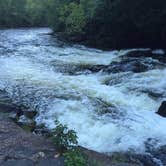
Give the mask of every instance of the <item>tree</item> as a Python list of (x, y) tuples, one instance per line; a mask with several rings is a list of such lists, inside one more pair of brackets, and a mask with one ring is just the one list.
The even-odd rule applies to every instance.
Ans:
[(66, 28), (67, 33), (71, 34), (75, 33), (73, 34), (78, 33), (82, 33), (82, 31), (84, 27), (86, 24), (86, 19), (85, 14), (83, 8), (81, 4), (71, 3), (69, 5), (70, 10), (71, 8), (71, 13), (69, 15), (66, 19), (66, 24), (65, 22)]

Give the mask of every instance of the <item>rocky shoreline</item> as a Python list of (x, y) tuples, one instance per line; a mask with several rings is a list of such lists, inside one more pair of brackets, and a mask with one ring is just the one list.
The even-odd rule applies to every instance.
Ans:
[[(27, 112), (21, 109), (24, 107), (19, 107), (12, 103), (12, 101), (8, 97), (5, 91), (1, 91), (0, 94), (0, 155), (0, 165), (3, 166), (64, 166), (64, 161), (63, 157), (59, 157), (55, 158), (56, 154), (58, 153), (54, 145), (44, 134), (48, 134), (47, 129), (45, 132), (43, 128), (36, 127), (33, 118), (36, 114), (34, 111)], [(80, 147), (81, 151), (88, 157), (88, 162), (100, 166), (155, 166), (166, 165), (166, 146), (163, 146), (158, 149), (149, 149), (146, 154), (139, 154), (128, 152), (123, 153), (103, 154), (99, 153)], [(18, 120), (17, 125), (13, 120), (17, 120), (18, 116), (24, 116), (25, 120), (24, 121)], [(36, 130), (37, 134), (31, 133)]]
[(54, 157), (56, 153), (57, 153), (55, 148), (51, 142), (43, 138), (33, 134), (25, 131), (19, 127), (13, 122), (12, 121), (1, 114), (0, 119), (0, 149), (0, 165), (3, 166), (36, 166), (34, 165), (43, 166), (62, 166), (63, 164), (63, 158), (60, 157), (56, 158)]
[(42, 137), (36, 135), (30, 132), (28, 132), (19, 127), (13, 120), (16, 116), (17, 115), (19, 115), (21, 111), (20, 107), (19, 107), (14, 104), (12, 104), (12, 101), (8, 98), (6, 93), (2, 91), (0, 93), (0, 165), (3, 166), (48, 166), (62, 166), (63, 164), (63, 158), (61, 157), (56, 158), (53, 156), (55, 156), (57, 152), (52, 142)]

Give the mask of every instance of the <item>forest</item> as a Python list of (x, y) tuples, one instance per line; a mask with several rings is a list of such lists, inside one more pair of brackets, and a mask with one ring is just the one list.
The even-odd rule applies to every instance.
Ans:
[(166, 0), (0, 0), (0, 166), (166, 166), (166, 48)]
[(146, 0), (148, 1), (140, 0), (135, 1), (131, 0), (122, 1), (124, 0), (54, 0), (0, 0), (0, 27), (26, 27), (49, 26), (53, 28), (55, 32), (60, 32), (64, 38), (70, 41), (83, 42), (87, 44), (95, 47), (108, 48), (116, 48), (149, 47), (165, 47), (166, 35), (166, 1), (162, 0)]

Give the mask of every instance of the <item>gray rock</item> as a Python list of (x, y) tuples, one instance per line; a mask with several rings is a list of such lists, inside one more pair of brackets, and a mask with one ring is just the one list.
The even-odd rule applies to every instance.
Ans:
[(4, 166), (35, 166), (35, 163), (30, 160), (10, 160), (1, 164)]
[(0, 112), (6, 113), (15, 112), (19, 113), (20, 112), (20, 108), (16, 105), (14, 103), (13, 104), (11, 99), (10, 99), (5, 91), (0, 90)]
[(166, 117), (166, 101), (163, 101), (157, 112), (157, 114), (158, 114), (163, 117)]
[[(57, 152), (52, 142), (43, 138), (33, 134), (25, 131), (15, 124), (13, 121), (2, 116), (0, 116), (0, 166), (7, 165), (14, 163), (13, 166), (18, 165), (25, 162), (25, 160), (26, 160), (30, 161), (25, 163), (27, 163), (29, 163), (30, 166), (34, 163), (38, 163), (42, 160), (47, 159), (54, 159), (54, 156)], [(58, 166), (63, 166), (63, 162), (60, 158), (56, 158), (57, 163), (61, 163), (62, 164)], [(21, 165), (23, 166), (25, 165), (23, 164)]]
[(28, 110), (24, 111), (23, 109), (23, 113), (27, 118), (32, 119), (37, 115), (37, 112), (33, 110)]
[(63, 159), (59, 160), (60, 159), (45, 159), (41, 160), (38, 164), (38, 166), (62, 166), (63, 164)]
[(21, 116), (20, 116), (18, 121), (17, 122), (20, 126), (26, 130), (31, 131), (33, 131), (36, 127), (36, 122), (32, 119), (27, 118), (27, 117), (23, 115)]

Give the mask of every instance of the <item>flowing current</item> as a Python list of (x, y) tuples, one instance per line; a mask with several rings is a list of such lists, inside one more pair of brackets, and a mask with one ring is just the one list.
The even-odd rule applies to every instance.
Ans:
[[(153, 144), (158, 145), (162, 145), (166, 144), (166, 120), (155, 113), (160, 105), (162, 101), (166, 99), (166, 65), (153, 58), (136, 58), (131, 62), (129, 61), (126, 66), (128, 68), (135, 61), (148, 65), (148, 70), (141, 72), (133, 72), (132, 70), (120, 71), (122, 70), (108, 69), (113, 61), (115, 66), (124, 59), (126, 54), (133, 50), (109, 51), (105, 51), (87, 48), (83, 46), (66, 44), (49, 35), (52, 30), (45, 28), (39, 28), (35, 29), (0, 30), (0, 90), (6, 90), (15, 103), (24, 104), (32, 109), (36, 109), (38, 113), (35, 120), (39, 124), (44, 124), (51, 129), (55, 127), (55, 120), (57, 119), (63, 124), (67, 124), (70, 129), (74, 129), (77, 132), (79, 144), (87, 148), (101, 152), (125, 151), (129, 150), (144, 151), (146, 142), (153, 139)], [(153, 54), (163, 54), (163, 50), (153, 50)]]

